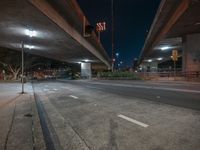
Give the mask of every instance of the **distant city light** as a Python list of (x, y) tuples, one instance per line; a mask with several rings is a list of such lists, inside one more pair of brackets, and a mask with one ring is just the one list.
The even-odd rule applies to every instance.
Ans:
[(163, 51), (171, 48), (172, 47), (166, 46), (162, 47), (161, 48), (162, 52)]
[(161, 61), (162, 60), (164, 59), (162, 58), (157, 58), (157, 60)]
[(148, 62), (152, 62), (152, 59), (149, 59)]
[(119, 55), (119, 53), (116, 53), (117, 58)]
[(26, 29), (25, 32), (26, 35), (30, 37), (32, 37), (37, 36), (37, 32), (35, 31), (30, 30)]
[(123, 64), (122, 60), (121, 62), (120, 60), (120, 64)]

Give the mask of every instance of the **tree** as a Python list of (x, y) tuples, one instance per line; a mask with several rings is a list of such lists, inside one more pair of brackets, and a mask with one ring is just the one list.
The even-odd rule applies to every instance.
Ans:
[[(20, 51), (16, 51), (9, 49), (0, 47), (0, 71), (1, 69), (5, 70), (6, 75), (10, 75), (11, 76), (10, 79), (15, 80), (19, 79), (19, 78), (21, 71), (21, 53)], [(24, 58), (24, 68), (25, 72), (29, 72), (38, 70), (38, 67), (45, 70), (45, 69), (50, 68), (60, 68), (58, 67), (66, 68), (67, 65), (66, 64), (68, 63), (65, 63), (55, 60), (30, 54), (30, 53), (25, 52)], [(67, 70), (68, 73), (72, 71), (71, 70)], [(71, 67), (67, 67), (69, 69), (71, 69)]]
[(12, 77), (10, 78), (13, 80), (17, 80), (21, 69), (20, 63), (21, 65), (21, 58), (19, 52), (12, 51), (8, 49), (4, 48), (0, 48), (0, 64), (2, 69), (4, 69), (7, 75), (10, 74), (11, 74)]

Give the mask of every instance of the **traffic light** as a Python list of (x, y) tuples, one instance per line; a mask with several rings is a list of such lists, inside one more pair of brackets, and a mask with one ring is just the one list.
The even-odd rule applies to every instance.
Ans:
[(85, 28), (85, 35), (86, 37), (90, 37), (93, 31), (94, 31), (94, 27), (91, 25), (86, 25)]
[(94, 31), (94, 27), (93, 26), (88, 24), (88, 21), (86, 24), (86, 19), (84, 15), (83, 24), (83, 36), (86, 37), (90, 37), (91, 36), (93, 31)]

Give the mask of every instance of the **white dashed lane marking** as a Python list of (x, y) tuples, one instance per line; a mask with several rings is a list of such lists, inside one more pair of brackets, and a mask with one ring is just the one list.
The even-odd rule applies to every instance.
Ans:
[(79, 98), (73, 95), (69, 95), (69, 97), (76, 99), (77, 99)]
[(148, 125), (146, 124), (133, 119), (126, 116), (120, 114), (120, 115), (117, 116), (119, 117), (133, 123), (143, 127), (146, 128), (150, 125)]

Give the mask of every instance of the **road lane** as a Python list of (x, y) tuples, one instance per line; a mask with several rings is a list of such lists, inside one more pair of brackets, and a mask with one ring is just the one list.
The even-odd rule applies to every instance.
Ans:
[[(49, 98), (43, 102), (44, 108), (46, 108), (47, 113), (55, 129), (58, 136), (64, 142), (60, 142), (65, 149), (68, 146), (73, 149), (73, 147), (78, 147), (77, 143), (80, 143), (81, 147), (88, 149), (100, 150), (103, 149), (118, 149), (122, 150), (133, 149), (141, 149), (145, 150), (154, 149), (175, 149), (192, 150), (199, 147), (200, 133), (199, 127), (200, 125), (200, 112), (196, 110), (188, 109), (165, 104), (134, 97), (135, 93), (132, 88), (124, 88), (112, 86), (109, 88), (103, 85), (93, 85), (80, 82), (45, 82), (36, 84), (36, 89), (41, 92), (44, 87), (44, 84), (48, 84), (49, 88), (49, 92), (45, 90), (39, 94), (44, 95)], [(117, 116), (120, 114), (150, 126), (147, 128), (143, 128), (137, 125), (135, 125)], [(77, 100), (69, 96), (72, 95), (80, 98)], [(55, 88), (59, 89), (53, 93), (50, 90)], [(119, 92), (123, 89), (125, 94)], [(162, 94), (161, 96), (156, 99), (162, 99)]]
[[(109, 84), (100, 82), (85, 82), (75, 82), (67, 81), (67, 83), (72, 83), (72, 84), (95, 90), (99, 90), (110, 93), (126, 96), (130, 98), (134, 98), (133, 97), (152, 101), (161, 103), (168, 104), (181, 107), (193, 109), (200, 110), (200, 93), (199, 93), (195, 92), (185, 92), (186, 88), (183, 85), (181, 86), (185, 88), (177, 90), (177, 86), (175, 88), (176, 90), (163, 90), (163, 88), (169, 88), (173, 85), (167, 86), (159, 85), (161, 86), (160, 90), (158, 84), (156, 85), (156, 89), (154, 84), (150, 85), (150, 82), (148, 86), (150, 88), (137, 88), (137, 86), (142, 86), (136, 82), (137, 84), (133, 86), (127, 86), (129, 87), (124, 86), (120, 86), (117, 84)], [(195, 91), (199, 91), (200, 92), (200, 88), (199, 90), (196, 89)], [(87, 87), (86, 85), (85, 87), (86, 83), (88, 84)], [(142, 84), (144, 84), (143, 81)]]

